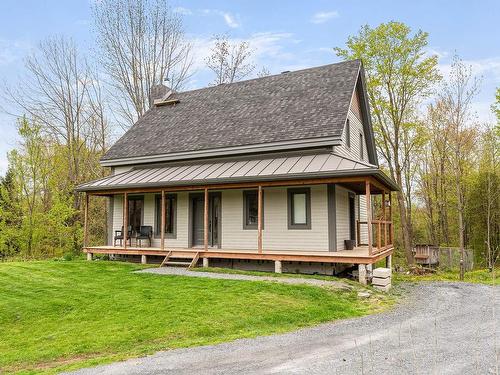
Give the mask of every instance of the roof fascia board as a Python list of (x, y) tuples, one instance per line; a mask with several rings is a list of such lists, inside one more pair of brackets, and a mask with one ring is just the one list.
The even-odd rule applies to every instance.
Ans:
[(376, 149), (373, 127), (371, 120), (369, 102), (367, 95), (364, 68), (361, 61), (360, 68), (358, 74), (358, 78), (356, 82), (355, 89), (360, 85), (361, 90), (360, 101), (363, 118), (363, 123), (367, 145), (368, 154), (370, 163), (379, 166), (378, 157)]
[(111, 167), (125, 165), (132, 165), (148, 163), (154, 163), (166, 161), (181, 160), (225, 156), (240, 154), (246, 154), (260, 152), (278, 151), (305, 148), (332, 146), (337, 146), (341, 144), (341, 139), (338, 137), (323, 137), (319, 138), (305, 139), (261, 144), (202, 150), (145, 156), (104, 160), (99, 161), (103, 167)]
[(272, 176), (253, 176), (234, 178), (227, 178), (203, 180), (179, 181), (160, 182), (147, 184), (138, 183), (123, 185), (99, 186), (88, 187), (86, 186), (79, 186), (76, 190), (81, 192), (86, 191), (103, 191), (116, 189), (147, 188), (163, 187), (167, 186), (171, 187), (188, 185), (193, 186), (199, 186), (215, 184), (266, 181), (283, 181), (295, 179), (325, 178), (328, 177), (355, 177), (374, 176), (390, 187), (394, 190), (399, 190), (398, 186), (380, 170), (376, 168), (368, 168), (361, 170), (352, 170), (338, 171), (334, 173), (330, 172), (288, 174)]

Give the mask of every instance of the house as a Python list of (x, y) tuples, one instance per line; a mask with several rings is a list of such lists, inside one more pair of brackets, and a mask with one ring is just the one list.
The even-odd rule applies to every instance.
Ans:
[[(80, 185), (77, 190), (86, 193), (87, 208), (90, 196), (107, 197), (109, 202), (108, 242), (89, 247), (86, 224), (84, 249), (90, 260), (93, 254), (140, 256), (143, 262), (160, 256), (164, 264), (207, 264), (240, 267), (258, 267), (292, 271), (334, 273), (353, 265), (358, 265), (360, 281), (365, 282), (367, 267), (384, 258), (390, 263), (393, 246), (391, 192), (398, 189), (397, 185), (380, 170), (370, 118), (363, 68), (359, 59), (234, 83), (183, 92), (174, 92), (163, 85), (155, 87), (152, 93), (154, 104), (103, 156), (101, 164), (112, 169), (112, 175)], [(143, 237), (136, 238), (143, 226)]]

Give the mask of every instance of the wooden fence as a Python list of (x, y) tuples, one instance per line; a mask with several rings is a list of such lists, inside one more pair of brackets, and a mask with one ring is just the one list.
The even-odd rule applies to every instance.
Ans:
[[(460, 267), (460, 249), (457, 247), (441, 247), (430, 245), (421, 245), (416, 245), (413, 249), (415, 260), (418, 264), (437, 267), (444, 269), (456, 269)], [(465, 270), (469, 271), (473, 269), (473, 251), (465, 248), (464, 257)]]

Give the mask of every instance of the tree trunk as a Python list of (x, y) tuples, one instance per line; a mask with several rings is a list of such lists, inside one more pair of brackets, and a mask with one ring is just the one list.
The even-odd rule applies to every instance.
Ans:
[(464, 235), (465, 231), (464, 224), (464, 219), (463, 214), (464, 206), (461, 182), (457, 182), (457, 193), (458, 215), (458, 219), (459, 239), (460, 261), (460, 280), (464, 280), (464, 275), (465, 271), (464, 266), (465, 246)]
[(397, 191), (397, 197), (400, 216), (402, 239), (403, 246), (405, 253), (405, 255), (408, 265), (412, 266), (414, 263), (414, 259), (411, 246), (410, 230), (406, 210), (405, 200), (402, 191)]

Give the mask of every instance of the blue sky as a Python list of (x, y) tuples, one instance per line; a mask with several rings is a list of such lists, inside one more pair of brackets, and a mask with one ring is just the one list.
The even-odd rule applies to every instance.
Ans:
[[(194, 46), (196, 72), (189, 84), (189, 88), (204, 87), (213, 78), (204, 67), (204, 59), (209, 50), (209, 42), (212, 35), (218, 33), (229, 33), (235, 40), (248, 40), (255, 53), (255, 62), (258, 71), (263, 65), (273, 73), (331, 63), (338, 60), (331, 48), (337, 46), (343, 46), (348, 35), (356, 33), (361, 25), (368, 24), (372, 26), (392, 20), (405, 22), (413, 28), (429, 32), (429, 52), (438, 54), (442, 71), (448, 71), (451, 56), (456, 52), (473, 67), (474, 72), (483, 77), (481, 91), (473, 105), (481, 121), (493, 121), (489, 108), (494, 99), (495, 87), (500, 86), (500, 28), (499, 23), (500, 1), (431, 1), (427, 0), (411, 1), (284, 1), (271, 0), (235, 1), (177, 1), (171, 2), (173, 8), (183, 15), (186, 31)], [(62, 34), (72, 37), (86, 54), (92, 55), (93, 42), (92, 25), (90, 11), (91, 1), (99, 0), (64, 1), (48, 0), (43, 1), (1, 0), (0, 5), (0, 82), (14, 85), (23, 73), (23, 59), (36, 45), (39, 40), (49, 36)], [(0, 112), (0, 174), (4, 173), (7, 165), (6, 153), (16, 145), (15, 119)]]

